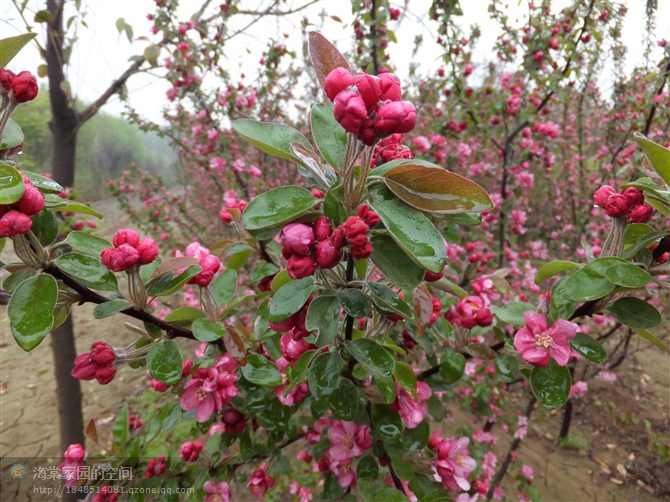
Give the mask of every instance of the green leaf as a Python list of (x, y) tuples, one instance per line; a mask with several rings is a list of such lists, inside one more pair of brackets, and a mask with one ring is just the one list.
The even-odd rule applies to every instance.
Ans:
[(339, 327), (340, 313), (340, 303), (337, 296), (322, 295), (316, 298), (310, 303), (305, 321), (305, 326), (308, 331), (317, 331), (315, 344), (319, 347), (323, 347), (331, 343), (335, 338)]
[(311, 365), (309, 371), (308, 381), (310, 392), (317, 400), (330, 395), (338, 387), (342, 361), (340, 357), (336, 352), (319, 354), (314, 360)]
[(446, 351), (443, 355), (441, 359), (439, 370), (442, 377), (447, 384), (451, 384), (459, 380), (464, 373), (466, 359), (463, 354), (452, 351)]
[(370, 305), (368, 297), (360, 290), (353, 288), (349, 288), (340, 292), (338, 295), (339, 302), (347, 314), (355, 318), (360, 318), (367, 317), (370, 312)]
[(592, 270), (582, 269), (561, 281), (562, 287), (562, 295), (567, 299), (574, 301), (587, 301), (600, 299), (610, 294), (616, 289), (615, 285)]
[(74, 231), (69, 233), (65, 241), (74, 250), (85, 255), (100, 259), (101, 253), (104, 249), (112, 247), (112, 243), (102, 238), (80, 231)]
[(311, 148), (309, 141), (298, 131), (286, 125), (280, 124), (265, 123), (249, 119), (239, 119), (232, 122), (233, 129), (245, 139), (262, 151), (274, 156), (300, 163), (300, 160), (292, 153), (291, 144), (296, 142), (308, 148)]
[(284, 391), (286, 395), (289, 392), (297, 385), (303, 382), (307, 379), (309, 366), (316, 354), (316, 350), (308, 350), (299, 357), (295, 364), (290, 370), (290, 381)]
[(331, 221), (334, 227), (341, 225), (348, 217), (348, 214), (341, 201), (341, 197), (336, 196), (333, 191), (328, 191), (324, 197), (323, 208), (324, 213)]
[(486, 191), (475, 182), (437, 166), (430, 167), (423, 163), (407, 163), (392, 168), (384, 173), (384, 181), (390, 190), (407, 204), (417, 209), (424, 211), (445, 214), (454, 214), (468, 212), (482, 212), (492, 208), (493, 204)]
[[(392, 377), (380, 374), (376, 374), (374, 377), (373, 382), (377, 387), (385, 403), (390, 404), (397, 400), (395, 382)], [(367, 377), (366, 368), (362, 366), (356, 366), (356, 368), (363, 368), (362, 377), (363, 378)]]
[(343, 378), (339, 380), (339, 385), (334, 389), (329, 398), (329, 406), (335, 417), (344, 420), (353, 420), (358, 414), (360, 401), (357, 387), (348, 378)]
[(370, 291), (374, 305), (383, 315), (389, 315), (398, 314), (408, 320), (415, 320), (415, 314), (413, 310), (400, 296), (387, 286), (377, 282), (370, 282), (365, 283)]
[(666, 351), (666, 345), (663, 343), (655, 336), (650, 332), (644, 329), (638, 328), (634, 328), (634, 331), (638, 334), (643, 338), (652, 343), (662, 350)]
[(167, 322), (181, 324), (185, 324), (189, 325), (193, 321), (200, 318), (204, 317), (204, 313), (199, 309), (192, 307), (180, 307), (174, 310), (167, 315), (164, 320)]
[(661, 323), (662, 319), (660, 314), (656, 308), (641, 299), (633, 297), (625, 297), (619, 299), (606, 309), (615, 316), (620, 323), (633, 328), (646, 329), (652, 328), (657, 326)]
[(124, 310), (132, 308), (132, 307), (128, 302), (121, 300), (112, 300), (96, 305), (94, 312), (94, 317), (97, 319), (101, 319), (109, 317)]
[(0, 68), (5, 68), (8, 64), (24, 46), (38, 35), (35, 33), (27, 33), (16, 36), (0, 39)]
[(446, 251), (442, 237), (427, 217), (422, 213), (411, 208), (398, 199), (388, 190), (380, 190), (372, 193), (371, 198), (371, 205), (377, 213), (395, 241), (417, 264), (432, 272), (438, 273), (443, 270), (446, 260)]
[(53, 243), (57, 239), (59, 231), (59, 225), (57, 217), (52, 211), (46, 210), (42, 210), (38, 214), (31, 216), (33, 224), (30, 230), (35, 235), (42, 246), (48, 246)]
[(145, 59), (153, 66), (158, 66), (158, 58), (160, 54), (161, 46), (154, 44), (147, 46), (144, 50), (143, 54)]
[(594, 338), (582, 333), (577, 333), (575, 337), (569, 340), (569, 345), (582, 356), (588, 360), (597, 364), (603, 364), (606, 360), (607, 354), (604, 348)]
[(403, 430), (403, 426), (402, 421), (397, 411), (391, 409), (388, 405), (380, 404), (372, 404), (372, 423), (374, 430), (378, 432), (383, 438), (390, 439), (398, 438)]
[(58, 293), (58, 287), (55, 279), (48, 275), (43, 274), (26, 279), (15, 289), (10, 299), (7, 311), (12, 333), (18, 345), (25, 351), (29, 351), (38, 346), (51, 329), (54, 322), (53, 313), (56, 304)]
[(113, 453), (122, 457), (129, 437), (129, 416), (128, 405), (124, 404), (119, 411), (112, 425), (113, 441)]
[(569, 398), (569, 394), (571, 385), (571, 377), (569, 369), (564, 366), (559, 366), (552, 358), (549, 365), (544, 367), (538, 366), (533, 367), (530, 378), (530, 383), (532, 391), (535, 396), (542, 405), (549, 409), (561, 408)]
[(5, 150), (15, 148), (23, 144), (24, 140), (24, 134), (21, 128), (14, 120), (10, 118), (8, 120), (0, 140), (0, 149)]
[(358, 492), (362, 497), (365, 502), (375, 502), (379, 501), (390, 502), (407, 502), (409, 499), (400, 491), (390, 486), (382, 481), (371, 481), (364, 478), (357, 485)]
[(45, 195), (45, 207), (57, 211), (69, 211), (77, 213), (86, 214), (100, 219), (104, 218), (102, 214), (92, 208), (87, 204), (69, 201), (66, 199), (62, 199), (56, 195), (50, 194)]
[(385, 277), (401, 288), (406, 292), (409, 292), (419, 285), (425, 275), (425, 271), (410, 258), (407, 254), (395, 241), (391, 236), (385, 235), (373, 234), (371, 241), (373, 248), (373, 252), (371, 256), (372, 261), (382, 272)]
[(34, 186), (44, 193), (50, 193), (57, 194), (63, 191), (63, 187), (59, 184), (53, 180), (45, 176), (32, 172), (28, 171), (24, 171), (23, 174), (29, 178)]
[(32, 268), (26, 266), (26, 267), (18, 270), (9, 275), (4, 281), (2, 287), (8, 292), (12, 293), (21, 283), (27, 279), (36, 275), (36, 271)]
[(544, 264), (536, 273), (535, 280), (535, 284), (540, 284), (549, 278), (568, 270), (578, 269), (582, 267), (578, 264), (570, 261), (557, 260)]
[(274, 275), (280, 270), (278, 266), (273, 263), (266, 262), (253, 269), (250, 274), (250, 280), (251, 284), (256, 284), (266, 277)]
[(198, 318), (192, 324), (191, 329), (195, 338), (199, 341), (204, 342), (213, 342), (222, 338), (223, 338), (226, 333), (225, 327), (220, 323), (216, 323), (204, 318)]
[[(624, 249), (620, 255), (620, 258), (627, 260), (635, 257), (639, 252), (644, 250), (647, 251), (649, 246), (669, 233), (666, 231), (652, 231), (641, 236), (637, 236), (636, 239), (630, 242), (628, 247)], [(644, 226), (648, 225), (638, 224)]]
[(370, 339), (364, 338), (347, 343), (346, 347), (349, 353), (371, 373), (377, 375), (391, 376), (395, 368), (395, 359), (378, 343)]
[(379, 465), (377, 460), (370, 454), (368, 454), (361, 458), (358, 463), (356, 473), (358, 479), (371, 479), (376, 480), (379, 476)]
[(275, 387), (280, 386), (283, 382), (282, 375), (276, 367), (274, 363), (262, 355), (258, 354), (250, 354), (247, 360), (247, 364), (241, 368), (242, 373), (245, 379), (254, 384), (264, 387)]
[(300, 310), (305, 304), (315, 287), (314, 278), (310, 276), (300, 279), (291, 281), (283, 285), (274, 295), (269, 307), (269, 322), (279, 322), (286, 319)]
[(77, 253), (72, 252), (62, 255), (55, 260), (55, 264), (63, 271), (75, 279), (81, 279), (91, 284), (101, 284), (106, 282), (109, 271), (101, 262), (100, 260), (92, 257)]
[(307, 189), (296, 186), (282, 186), (261, 194), (252, 200), (245, 209), (242, 218), (242, 222), (247, 230), (258, 230), (276, 227), (292, 221), (318, 204), (320, 200), (314, 197)]
[(182, 357), (178, 346), (176, 342), (172, 340), (163, 340), (163, 341), (153, 344), (149, 350), (146, 360), (152, 377), (159, 381), (169, 385), (177, 383), (181, 378), (183, 366)]
[(234, 296), (237, 289), (238, 279), (237, 272), (234, 270), (228, 269), (216, 278), (211, 284), (211, 291), (215, 299), (218, 306), (222, 307), (228, 304)]
[(445, 493), (443, 489), (436, 489), (425, 495), (424, 497), (420, 498), (418, 502), (453, 502), (455, 501)]
[(491, 307), (491, 312), (502, 321), (507, 324), (513, 324), (511, 325), (521, 326), (525, 325), (525, 320), (523, 316), (524, 313), (531, 310), (535, 311), (535, 307), (531, 304), (524, 302), (512, 302), (501, 306), (493, 305)]
[(408, 364), (396, 361), (394, 375), (399, 384), (412, 395), (414, 399), (417, 399), (417, 380), (413, 369)]
[(628, 288), (641, 288), (653, 281), (651, 275), (638, 266), (620, 258), (614, 257), (603, 257), (595, 260), (587, 264), (582, 270), (587, 271), (597, 274), (606, 279), (613, 284)]
[(347, 133), (334, 118), (333, 109), (333, 104), (318, 104), (313, 106), (311, 110), (310, 121), (312, 135), (321, 155), (332, 167), (338, 171), (342, 171), (344, 165), (347, 141)]
[(514, 382), (517, 378), (519, 374), (519, 366), (518, 359), (514, 356), (506, 356), (498, 357), (495, 362), (496, 373), (502, 382), (510, 383)]
[(25, 185), (20, 172), (14, 167), (8, 164), (0, 164), (0, 205), (8, 205), (16, 202), (20, 200), (25, 190)]
[(172, 294), (178, 290), (192, 278), (203, 271), (198, 265), (192, 265), (186, 269), (183, 273), (179, 274), (175, 272), (168, 272), (152, 279), (146, 284), (147, 294), (150, 296), (167, 296)]
[(670, 150), (648, 139), (643, 135), (639, 133), (634, 133), (633, 137), (648, 158), (650, 163), (662, 179), (670, 186)]

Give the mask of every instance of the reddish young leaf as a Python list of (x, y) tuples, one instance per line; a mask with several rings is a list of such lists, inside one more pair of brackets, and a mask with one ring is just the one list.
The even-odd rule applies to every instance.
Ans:
[(317, 78), (322, 86), (325, 78), (335, 68), (341, 67), (351, 71), (348, 63), (342, 54), (338, 51), (336, 47), (332, 44), (322, 35), (318, 32), (314, 31), (309, 33), (309, 48), (310, 58), (316, 74)]

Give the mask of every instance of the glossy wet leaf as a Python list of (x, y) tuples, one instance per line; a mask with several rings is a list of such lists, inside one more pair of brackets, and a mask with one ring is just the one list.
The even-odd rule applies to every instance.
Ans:
[(348, 378), (341, 378), (337, 386), (331, 394), (329, 398), (329, 407), (332, 411), (334, 416), (342, 420), (353, 420), (358, 414), (360, 401), (357, 388)]
[(370, 454), (369, 454), (362, 457), (359, 461), (356, 468), (357, 479), (371, 479), (375, 480), (378, 479), (379, 473), (379, 465), (377, 460)]
[(447, 384), (453, 383), (459, 380), (464, 373), (466, 358), (460, 353), (452, 351), (446, 351), (443, 355), (441, 359), (439, 370), (442, 377)]
[(539, 285), (540, 284), (551, 277), (566, 271), (581, 268), (581, 265), (570, 261), (560, 260), (555, 260), (545, 264), (536, 272), (535, 279), (535, 283)]
[(491, 209), (493, 205), (486, 191), (473, 181), (437, 166), (430, 167), (424, 164), (406, 164), (390, 168), (384, 175), (384, 181), (390, 190), (406, 203), (415, 208), (424, 211), (445, 214), (454, 214), (468, 212), (481, 212)]
[(594, 271), (582, 269), (561, 281), (562, 285), (562, 294), (566, 299), (574, 301), (587, 301), (600, 299), (610, 294), (616, 289), (615, 285)]
[(85, 214), (101, 219), (103, 218), (103, 215), (86, 203), (74, 202), (64, 199), (52, 194), (47, 194), (45, 197), (45, 207), (57, 211), (66, 212), (70, 212)]
[(340, 304), (347, 314), (355, 318), (362, 318), (368, 316), (370, 312), (370, 302), (368, 298), (361, 290), (353, 288), (349, 288), (342, 291), (338, 294), (338, 299)]
[(170, 272), (150, 280), (146, 285), (147, 292), (149, 296), (167, 296), (177, 291), (192, 278), (203, 271), (198, 265), (192, 265), (179, 275), (175, 272)]
[(384, 225), (398, 245), (420, 266), (437, 274), (443, 270), (446, 260), (446, 251), (442, 237), (428, 218), (422, 213), (408, 206), (393, 195), (390, 191), (382, 189), (372, 193), (370, 202), (372, 207), (379, 215)]
[(264, 387), (275, 387), (281, 385), (283, 381), (281, 374), (273, 362), (262, 355), (258, 354), (250, 354), (247, 360), (247, 364), (241, 368), (242, 374), (246, 380), (254, 384)]
[(342, 362), (340, 356), (334, 352), (329, 353), (323, 353), (317, 356), (313, 361), (309, 369), (308, 382), (310, 393), (318, 399), (330, 395), (338, 385)]
[(626, 297), (618, 299), (606, 309), (614, 315), (618, 322), (632, 328), (647, 329), (656, 327), (661, 323), (662, 319), (660, 314), (656, 308), (648, 303), (638, 298), (632, 297)]
[[(265, 262), (252, 270), (249, 275), (250, 280), (252, 284), (257, 284), (266, 277), (272, 276), (276, 274), (280, 270), (278, 266), (273, 263)], [(234, 280), (237, 281), (236, 275)], [(235, 281), (235, 287), (237, 285)]]
[(508, 383), (514, 382), (517, 378), (519, 374), (519, 364), (518, 359), (514, 356), (508, 355), (510, 356), (501, 356), (496, 359), (495, 364), (496, 374), (501, 381)]
[(224, 337), (225, 332), (225, 327), (220, 323), (216, 323), (204, 318), (198, 318), (192, 324), (191, 329), (196, 340), (203, 342), (213, 342)]
[(104, 249), (113, 247), (111, 242), (99, 237), (80, 231), (74, 231), (69, 233), (65, 241), (75, 251), (98, 259), (101, 257), (101, 253)]
[(417, 397), (417, 380), (413, 368), (408, 364), (397, 361), (395, 364), (395, 368), (394, 375), (400, 386), (409, 392), (415, 400)]
[(167, 322), (174, 323), (178, 323), (188, 321), (192, 321), (204, 317), (204, 313), (199, 309), (192, 307), (184, 306), (176, 309), (169, 313), (164, 319)]
[(274, 295), (269, 307), (269, 322), (279, 322), (286, 319), (300, 310), (305, 304), (315, 287), (313, 276), (291, 281), (283, 285)]
[(97, 319), (101, 319), (105, 318), (110, 317), (124, 310), (132, 308), (132, 307), (128, 302), (121, 300), (112, 300), (96, 305), (94, 312), (94, 317)]
[(384, 438), (389, 439), (394, 439), (399, 437), (403, 430), (403, 427), (401, 419), (397, 411), (391, 409), (388, 405), (380, 404), (372, 404), (372, 426), (377, 433)]
[(400, 315), (406, 319), (411, 320), (415, 319), (414, 311), (410, 307), (399, 295), (386, 285), (376, 282), (369, 281), (365, 283), (371, 294), (374, 305), (383, 315), (391, 315), (396, 314)]
[[(390, 376), (379, 374), (375, 374), (373, 380), (374, 384), (378, 390), (384, 403), (390, 404), (396, 401), (396, 388), (394, 379)], [(367, 375), (369, 370), (361, 365), (355, 368), (362, 368), (363, 378)]]
[(318, 80), (322, 87), (325, 79), (330, 72), (336, 68), (341, 67), (351, 71), (348, 62), (335, 46), (322, 35), (319, 32), (313, 31), (308, 34), (310, 59)]
[(47, 177), (40, 174), (29, 171), (25, 171), (22, 173), (30, 179), (32, 184), (42, 192), (45, 193), (57, 194), (61, 193), (65, 189), (59, 184), (50, 178)]
[(18, 345), (25, 351), (29, 351), (38, 346), (51, 329), (54, 322), (53, 313), (57, 299), (58, 291), (56, 280), (48, 275), (43, 274), (31, 277), (22, 282), (13, 292), (8, 305), (7, 310), (11, 331)]
[(322, 156), (335, 170), (339, 171), (343, 170), (347, 141), (347, 133), (334, 118), (333, 109), (333, 104), (316, 104), (311, 108), (310, 122), (313, 138)]
[(531, 304), (524, 302), (512, 302), (500, 306), (494, 305), (491, 306), (491, 310), (493, 314), (506, 324), (512, 324), (517, 326), (521, 326), (525, 325), (525, 320), (523, 316), (524, 313), (530, 310), (535, 310), (535, 307)]
[(181, 378), (183, 363), (181, 354), (178, 346), (176, 342), (172, 340), (163, 340), (151, 346), (146, 359), (152, 377), (159, 381), (169, 385), (177, 383)]
[(338, 297), (334, 296), (324, 295), (316, 298), (310, 303), (305, 321), (305, 325), (306, 329), (316, 333), (316, 339), (315, 344), (320, 347), (330, 344), (335, 338), (339, 327), (340, 313), (340, 303)]
[(606, 279), (611, 283), (620, 286), (628, 288), (641, 288), (654, 280), (650, 274), (638, 266), (627, 261), (616, 257), (603, 257), (595, 260), (584, 266), (583, 270), (595, 273)]
[(670, 150), (648, 139), (643, 135), (636, 132), (633, 136), (635, 140), (647, 157), (652, 166), (663, 180), (670, 186)]
[(371, 257), (372, 262), (380, 269), (386, 278), (407, 292), (415, 288), (422, 280), (426, 272), (410, 258), (407, 254), (395, 241), (390, 235), (373, 235), (371, 239), (373, 250)]
[(571, 377), (569, 369), (564, 366), (560, 366), (551, 358), (549, 366), (535, 366), (532, 370), (530, 377), (530, 383), (532, 391), (535, 396), (542, 405), (549, 409), (561, 408), (569, 398), (569, 394), (571, 385)]
[(109, 270), (102, 264), (100, 260), (89, 256), (77, 253), (67, 253), (55, 259), (55, 264), (63, 271), (75, 279), (82, 279), (87, 282), (95, 284), (104, 282), (109, 272)]
[(362, 338), (345, 344), (349, 353), (371, 373), (374, 375), (378, 375), (390, 376), (393, 372), (395, 368), (395, 359), (378, 343), (370, 339)]
[(218, 306), (222, 307), (228, 304), (233, 298), (237, 289), (238, 279), (237, 273), (235, 270), (227, 269), (212, 282), (210, 287), (213, 295)]
[(375, 502), (379, 501), (390, 502), (407, 502), (409, 499), (401, 492), (380, 480), (375, 481), (371, 481), (367, 479), (362, 479), (357, 485), (357, 490), (365, 502)]
[(0, 163), (0, 205), (8, 205), (16, 202), (20, 200), (25, 190), (25, 185), (22, 176), (16, 168), (8, 164)]
[(259, 195), (250, 202), (245, 209), (242, 216), (242, 222), (247, 230), (257, 230), (275, 227), (292, 221), (318, 204), (320, 200), (314, 197), (307, 189), (296, 186), (282, 186)]
[(308, 148), (311, 148), (309, 141), (297, 130), (289, 126), (282, 124), (266, 123), (245, 118), (232, 121), (232, 126), (235, 131), (252, 144), (262, 151), (271, 155), (296, 162), (301, 162), (293, 153), (291, 149), (291, 143), (299, 143)]
[(30, 217), (33, 222), (33, 224), (30, 230), (35, 235), (42, 246), (48, 246), (55, 242), (58, 236), (59, 230), (59, 222), (54, 212), (47, 210), (42, 210), (37, 214)]
[(607, 353), (600, 343), (599, 343), (593, 338), (583, 333), (577, 333), (575, 337), (569, 340), (570, 347), (576, 351), (582, 356), (588, 360), (597, 364), (603, 364), (607, 358)]

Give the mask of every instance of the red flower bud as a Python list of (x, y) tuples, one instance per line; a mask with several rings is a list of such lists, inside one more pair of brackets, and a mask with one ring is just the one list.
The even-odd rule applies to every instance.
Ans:
[(371, 210), (368, 205), (361, 205), (357, 210), (357, 214), (370, 228), (376, 224), (381, 221), (379, 215), (375, 212)]
[(122, 244), (117, 248), (110, 248), (104, 249), (101, 253), (101, 261), (108, 269), (114, 272), (119, 272), (127, 270), (138, 264), (140, 256), (137, 250), (128, 244)]
[(44, 197), (39, 190), (32, 185), (26, 185), (24, 193), (20, 200), (18, 202), (16, 207), (19, 211), (28, 215), (34, 215), (43, 210), (45, 205), (44, 201)]
[(334, 103), (334, 117), (346, 131), (356, 134), (358, 134), (361, 128), (368, 117), (366, 106), (360, 95), (353, 91), (346, 90), (338, 94)]
[(113, 348), (108, 344), (101, 341), (97, 341), (92, 344), (91, 348), (90, 355), (91, 360), (100, 365), (105, 365), (113, 363), (116, 359), (116, 355)]
[(621, 193), (626, 199), (628, 203), (630, 209), (632, 209), (636, 206), (640, 205), (644, 203), (644, 193), (640, 190), (636, 188), (631, 187), (624, 189)]
[(32, 100), (37, 96), (39, 88), (35, 76), (27, 71), (21, 71), (14, 79), (12, 83), (12, 90), (15, 100), (19, 103), (24, 103)]
[(414, 129), (416, 122), (416, 111), (414, 107), (411, 103), (404, 101), (393, 101), (387, 102), (380, 106), (376, 116), (375, 131), (378, 135), (383, 136), (395, 133), (407, 133)]
[(344, 68), (338, 67), (331, 71), (324, 80), (323, 85), (326, 94), (331, 101), (334, 101), (339, 93), (353, 85), (354, 85), (354, 79), (350, 72)]
[(318, 266), (323, 269), (330, 269), (336, 266), (341, 261), (341, 251), (334, 246), (330, 240), (324, 240), (317, 245), (315, 257)]
[(604, 207), (608, 198), (613, 194), (616, 193), (615, 189), (608, 185), (601, 186), (594, 194), (593, 199), (595, 204), (600, 207)]
[(373, 250), (372, 244), (368, 241), (367, 241), (361, 245), (354, 245), (350, 246), (351, 255), (356, 259), (363, 259), (367, 258), (372, 254)]
[(424, 279), (428, 282), (435, 282), (439, 280), (443, 277), (444, 273), (443, 271), (439, 273), (435, 273), (428, 271), (426, 271), (424, 275)]
[(13, 82), (16, 76), (11, 70), (4, 69), (0, 69), (0, 85), (7, 93), (11, 90)]
[(369, 226), (358, 216), (351, 216), (341, 225), (347, 240), (352, 246), (363, 246), (367, 241), (367, 234), (369, 230)]
[(317, 263), (309, 256), (301, 257), (303, 256), (292, 256), (287, 263), (287, 267), (288, 275), (293, 279), (299, 279), (313, 275), (317, 268)]
[(629, 223), (646, 223), (651, 217), (653, 213), (653, 208), (647, 204), (643, 204), (635, 206), (628, 214), (627, 216)]
[(603, 206), (602, 206), (608, 216), (615, 218), (622, 217), (628, 212), (629, 206), (628, 202), (623, 195), (618, 193), (613, 193), (615, 194), (610, 195)]
[(378, 76), (380, 91), (380, 100), (385, 101), (389, 100), (394, 101), (400, 101), (402, 97), (401, 85), (397, 76), (391, 73), (383, 73)]
[(370, 118), (366, 119), (359, 132), (357, 136), (360, 141), (368, 146), (372, 146), (375, 142), (377, 140), (377, 136), (374, 130), (374, 123)]
[(314, 234), (312, 228), (302, 223), (290, 223), (283, 227), (281, 237), (283, 248), (291, 255), (304, 256), (308, 256), (310, 253), (315, 241)]
[(101, 368), (96, 371), (95, 378), (99, 384), (104, 385), (108, 384), (113, 380), (115, 376), (117, 371), (115, 367), (111, 366), (106, 366)]
[(158, 257), (159, 253), (158, 247), (153, 239), (148, 238), (141, 241), (139, 245), (137, 246), (137, 250), (140, 256), (139, 259), (139, 264), (144, 265), (152, 262)]
[(71, 444), (64, 453), (64, 461), (73, 464), (82, 464), (84, 461), (86, 455), (86, 451), (82, 445), (77, 443), (78, 444)]
[(346, 246), (346, 238), (344, 230), (341, 226), (335, 229), (329, 239), (333, 244), (335, 248), (340, 249)]
[(133, 248), (137, 248), (140, 242), (140, 237), (139, 233), (131, 229), (119, 229), (113, 238), (113, 245), (117, 248), (123, 244), (127, 244), (133, 247)]
[(319, 216), (313, 225), (313, 229), (316, 240), (320, 242), (326, 240), (331, 235), (332, 231), (332, 226), (329, 220), (326, 216)]
[(14, 210), (10, 210), (3, 215), (0, 219), (0, 237), (12, 237), (19, 234), (24, 234), (28, 232), (32, 226), (32, 221), (29, 216), (21, 212)]
[(373, 110), (377, 105), (380, 99), (380, 86), (377, 77), (359, 71), (354, 78), (356, 88), (357, 88), (363, 100), (368, 111)]

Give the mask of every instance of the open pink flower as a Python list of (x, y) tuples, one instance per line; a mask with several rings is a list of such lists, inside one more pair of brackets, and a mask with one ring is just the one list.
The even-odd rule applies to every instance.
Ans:
[(342, 461), (347, 460), (363, 455), (364, 450), (372, 446), (369, 429), (367, 425), (359, 426), (353, 421), (334, 420), (331, 425), (328, 431), (328, 438), (332, 445), (328, 451), (333, 459)]
[(268, 475), (264, 470), (268, 468), (268, 463), (263, 463), (253, 474), (247, 484), (253, 497), (261, 498), (270, 487), (274, 486), (275, 482), (275, 479)]
[(557, 321), (548, 329), (546, 319), (542, 314), (533, 311), (528, 311), (523, 314), (527, 325), (521, 329), (515, 334), (514, 346), (521, 354), (524, 361), (537, 366), (548, 366), (551, 356), (559, 366), (564, 366), (569, 362), (572, 352), (568, 342), (576, 335), (577, 325), (569, 321), (561, 319)]
[(432, 439), (438, 458), (436, 465), (436, 470), (441, 479), (442, 485), (445, 489), (454, 491), (469, 490), (470, 486), (468, 479), (469, 475), (476, 467), (476, 462), (469, 454), (467, 447), (469, 443), (469, 439), (465, 437), (459, 438), (440, 438), (436, 441)]
[(214, 412), (220, 412), (223, 406), (231, 401), (233, 397), (237, 395), (237, 388), (235, 384), (238, 375), (229, 373), (223, 370), (217, 371), (217, 368), (200, 368), (193, 373), (192, 379), (187, 382), (184, 386), (185, 391), (181, 399), (181, 406), (184, 411), (196, 410), (196, 421), (201, 422), (208, 421)]
[(409, 392), (403, 388), (396, 382), (396, 390), (397, 398), (392, 407), (398, 411), (403, 422), (407, 429), (414, 429), (423, 421), (427, 410), (427, 400), (431, 397), (432, 392), (429, 386), (423, 382), (417, 382), (417, 400), (415, 400)]
[(230, 502), (230, 487), (228, 483), (224, 481), (218, 482), (211, 480), (209, 480), (204, 483), (203, 488), (204, 491), (207, 495), (204, 500), (204, 502)]
[(197, 284), (202, 287), (208, 286), (211, 282), (215, 273), (220, 269), (221, 264), (218, 258), (210, 253), (209, 249), (202, 246), (197, 242), (193, 242), (186, 247), (185, 254), (183, 254), (179, 251), (174, 252), (176, 257), (184, 257), (182, 256), (197, 258), (202, 271), (187, 282), (190, 284)]

